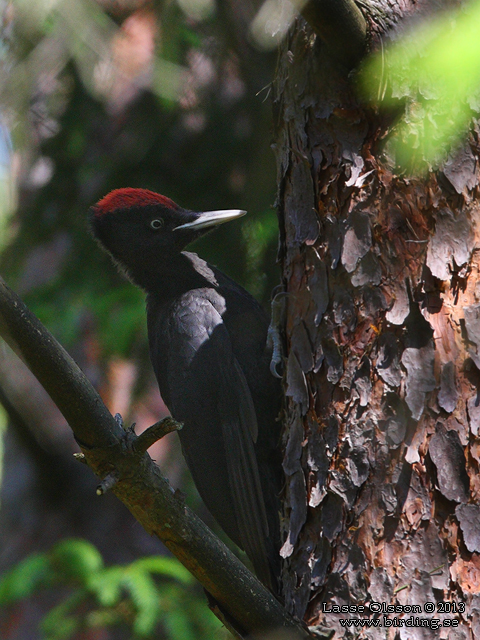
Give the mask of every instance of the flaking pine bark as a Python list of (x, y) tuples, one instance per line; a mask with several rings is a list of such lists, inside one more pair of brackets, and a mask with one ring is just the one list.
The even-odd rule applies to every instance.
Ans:
[[(365, 109), (356, 97), (353, 77), (329, 60), (327, 48), (300, 17), (282, 45), (274, 87), (275, 135), (279, 185), (280, 257), (285, 288), (286, 392), (285, 470), (283, 576), (287, 608), (310, 624), (325, 624), (335, 629), (338, 637), (399, 638), (480, 638), (480, 317), (479, 128), (474, 120), (464, 146), (452, 153), (442, 168), (419, 177), (400, 174), (380, 143), (390, 129), (385, 117)], [(391, 3), (382, 23), (370, 18), (370, 34), (403, 24), (398, 5), (414, 17), (417, 3)], [(345, 628), (345, 619), (379, 620), (379, 626)], [(333, 611), (335, 605), (366, 605), (380, 602), (369, 611)]]

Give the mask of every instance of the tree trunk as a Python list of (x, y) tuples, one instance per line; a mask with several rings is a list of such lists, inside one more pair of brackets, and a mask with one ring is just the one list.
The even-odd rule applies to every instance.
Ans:
[[(355, 637), (363, 632), (353, 627), (347, 632), (341, 620), (357, 618), (380, 621), (366, 632), (369, 638), (480, 638), (480, 511), (479, 502), (480, 424), (480, 228), (478, 210), (478, 130), (474, 125), (464, 148), (439, 171), (420, 177), (399, 176), (379, 145), (389, 126), (359, 102), (351, 75), (328, 57), (328, 47), (300, 17), (282, 45), (274, 87), (275, 133), (279, 185), (278, 206), (281, 233), (280, 256), (286, 292), (286, 423), (284, 468), (286, 475), (284, 526), (288, 536), (283, 547), (285, 596), (288, 609), (311, 624), (325, 624), (336, 629), (337, 637)], [(414, 14), (418, 4), (411, 2), (384, 2), (382, 19), (368, 17), (370, 37)], [(335, 605), (366, 605), (380, 602), (362, 611), (326, 612)], [(394, 614), (383, 611), (390, 604), (398, 607)]]

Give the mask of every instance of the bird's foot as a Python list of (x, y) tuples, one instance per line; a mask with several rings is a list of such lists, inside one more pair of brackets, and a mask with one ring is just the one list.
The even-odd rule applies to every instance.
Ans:
[[(272, 349), (272, 353), (270, 365), (270, 371), (273, 376), (280, 379), (283, 376), (277, 372), (277, 366), (283, 362), (283, 358), (282, 354), (283, 348), (281, 330), (284, 314), (284, 307), (285, 299), (289, 294), (283, 291), (278, 291), (273, 297), (271, 305), (271, 319), (267, 335), (267, 345)], [(278, 289), (277, 287), (274, 291)]]

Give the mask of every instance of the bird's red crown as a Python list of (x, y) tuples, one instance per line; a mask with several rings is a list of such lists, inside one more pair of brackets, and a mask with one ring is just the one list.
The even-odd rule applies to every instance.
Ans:
[(104, 214), (115, 210), (148, 205), (159, 204), (170, 208), (177, 209), (178, 205), (169, 198), (149, 190), (137, 188), (122, 188), (111, 191), (94, 206), (95, 216), (101, 216)]

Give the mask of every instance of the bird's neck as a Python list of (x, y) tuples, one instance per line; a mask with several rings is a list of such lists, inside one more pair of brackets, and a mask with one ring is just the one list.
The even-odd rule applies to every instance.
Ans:
[(134, 284), (142, 288), (148, 293), (158, 298), (167, 300), (182, 294), (189, 290), (204, 287), (218, 287), (214, 271), (210, 265), (196, 254), (188, 252), (181, 252), (168, 257), (162, 256), (157, 263), (149, 263), (148, 266), (141, 265), (136, 268), (130, 268), (127, 274)]

